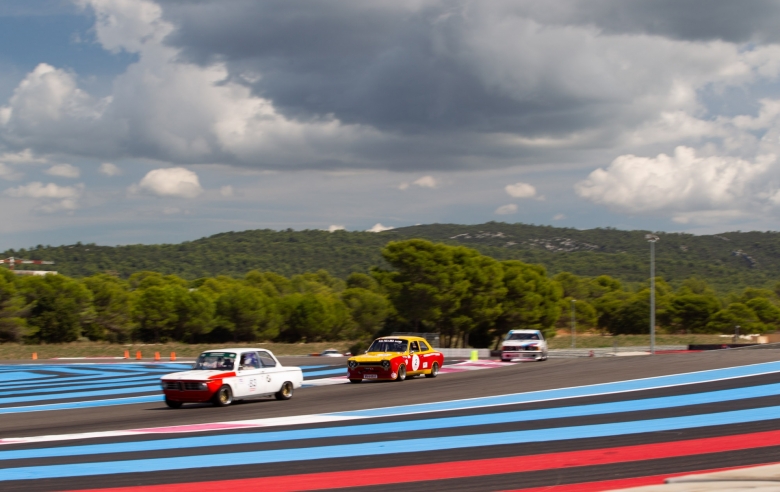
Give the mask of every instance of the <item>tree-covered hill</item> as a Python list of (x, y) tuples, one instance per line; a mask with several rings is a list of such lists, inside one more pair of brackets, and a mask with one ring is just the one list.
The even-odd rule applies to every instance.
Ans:
[[(68, 276), (81, 277), (104, 272), (114, 272), (124, 278), (143, 269), (175, 274), (188, 279), (217, 275), (242, 276), (251, 270), (273, 271), (286, 276), (323, 269), (343, 278), (353, 272), (365, 272), (374, 266), (385, 266), (379, 251), (388, 241), (417, 238), (452, 244), (466, 245), (497, 259), (515, 259), (544, 265), (551, 274), (566, 271), (582, 276), (609, 275), (625, 282), (644, 282), (649, 276), (649, 245), (644, 238), (647, 231), (625, 231), (608, 228), (587, 230), (491, 222), (479, 225), (433, 224), (401, 228), (378, 233), (337, 231), (332, 233), (318, 230), (292, 231), (256, 230), (224, 233), (180, 244), (109, 246), (83, 244), (4, 251), (3, 257), (50, 260), (56, 264), (46, 268), (56, 270)], [(655, 233), (661, 238), (656, 244), (656, 273), (674, 285), (691, 276), (701, 276), (720, 292), (736, 291), (746, 286), (773, 286), (780, 278), (780, 232), (740, 232), (704, 236), (676, 233)]]

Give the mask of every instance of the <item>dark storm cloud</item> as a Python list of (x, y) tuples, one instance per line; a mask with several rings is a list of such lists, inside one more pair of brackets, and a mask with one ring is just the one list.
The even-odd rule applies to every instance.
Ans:
[(474, 72), (474, 67), (455, 57), (446, 55), (448, 50), (457, 51), (465, 28), (462, 7), (458, 2), (436, 3), (418, 9), (404, 8), (403, 2), (355, 2), (222, 1), (218, 2), (164, 2), (165, 16), (179, 27), (169, 42), (184, 49), (184, 55), (203, 64), (218, 60), (227, 61), (234, 76), (246, 72), (257, 72), (263, 77), (252, 86), (257, 94), (273, 100), (275, 106), (287, 115), (304, 119), (318, 115), (333, 114), (343, 122), (369, 124), (382, 130), (436, 133), (457, 129), (481, 132), (503, 131), (530, 135), (569, 132), (588, 124), (593, 117), (589, 102), (544, 89), (519, 100), (488, 87)]
[(541, 21), (574, 24), (588, 23), (601, 28), (607, 33), (642, 33), (669, 37), (677, 39), (701, 41), (718, 40), (740, 43), (752, 41), (763, 42), (777, 42), (780, 38), (777, 28), (780, 17), (780, 3), (773, 0), (752, 0), (744, 1), (722, 0), (661, 0), (628, 2), (620, 0), (567, 1), (546, 2), (537, 1), (519, 3), (517, 10)]

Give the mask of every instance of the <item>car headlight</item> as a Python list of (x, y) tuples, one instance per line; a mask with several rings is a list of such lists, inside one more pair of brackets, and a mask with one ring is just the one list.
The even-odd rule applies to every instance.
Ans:
[(383, 360), (381, 363), (383, 368), (386, 370), (388, 370), (390, 367), (390, 361), (386, 360)]
[(348, 361), (348, 366), (351, 370), (352, 369), (356, 368), (358, 364), (357, 361), (351, 360)]

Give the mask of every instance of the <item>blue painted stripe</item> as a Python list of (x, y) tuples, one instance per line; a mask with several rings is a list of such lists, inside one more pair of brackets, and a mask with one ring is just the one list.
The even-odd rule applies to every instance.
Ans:
[(304, 372), (304, 378), (316, 376), (332, 375), (337, 374), (346, 375), (347, 372), (346, 367), (341, 367), (337, 369), (324, 370), (318, 371)]
[(780, 383), (774, 384), (685, 395), (536, 410), (525, 410), (499, 413), (372, 424), (365, 424), (297, 430), (214, 435), (135, 442), (75, 446), (6, 451), (0, 451), (0, 460), (70, 456), (176, 449), (180, 449), (289, 441), (293, 440), (355, 436), (377, 436), (381, 434), (468, 427), (473, 426), (545, 420), (661, 409), (778, 395), (780, 391)]
[(152, 385), (141, 385), (128, 388), (123, 388), (99, 390), (71, 392), (65, 392), (56, 394), (44, 395), (36, 395), (17, 397), (0, 398), (0, 404), (35, 402), (43, 400), (57, 400), (87, 397), (94, 397), (114, 395), (119, 395), (131, 393), (140, 393), (157, 391), (162, 392), (160, 383)]
[(0, 481), (74, 477), (202, 468), (306, 461), (330, 458), (344, 458), (405, 453), (434, 452), (446, 449), (463, 449), (479, 447), (602, 437), (705, 427), (730, 424), (737, 422), (774, 420), (780, 416), (780, 405), (764, 408), (670, 418), (572, 427), (455, 436), (315, 447), (299, 448), (165, 458), (70, 464), (0, 469)]
[(162, 402), (165, 396), (161, 395), (152, 395), (105, 400), (92, 400), (77, 402), (60, 403), (30, 406), (12, 407), (0, 408), (0, 414), (4, 414), (23, 413), (39, 411), (64, 410), (70, 409), (100, 407), (130, 404), (134, 404), (154, 402)]
[[(39, 388), (30, 388), (29, 384), (20, 385), (25, 389), (24, 396), (8, 397), (0, 398), (0, 405), (57, 400), (76, 398), (87, 398), (126, 394), (130, 395), (160, 390), (159, 381), (160, 374), (167, 374), (171, 371), (163, 371), (158, 374), (145, 377), (128, 374), (129, 378), (117, 379), (115, 375), (111, 378), (102, 378), (97, 382), (81, 384), (75, 384), (82, 379), (76, 378), (76, 382), (70, 381), (62, 384), (68, 391), (58, 393), (56, 387), (51, 387), (51, 383), (37, 382), (43, 387)], [(0, 414), (9, 413), (22, 413), (26, 411), (36, 411), (94, 407), (99, 407), (111, 405), (106, 401), (118, 401), (116, 400), (98, 400), (94, 405), (88, 401), (57, 404), (4, 408), (0, 408)], [(19, 391), (19, 386), (9, 387), (3, 386), (4, 390), (0, 394), (12, 394)], [(304, 378), (329, 373), (324, 371), (306, 372)], [(154, 400), (144, 400), (141, 402), (158, 401)], [(343, 369), (338, 369), (337, 372), (343, 372)]]
[[(26, 380), (39, 379), (43, 379), (51, 377), (50, 375), (40, 374), (28, 371), (9, 371), (0, 374), (0, 380), (4, 381), (3, 387), (7, 387), (6, 386), (5, 382), (10, 381)], [(26, 385), (27, 383), (21, 383)]]
[[(112, 380), (83, 384), (79, 384), (71, 383), (66, 387), (67, 391), (63, 391), (62, 389), (46, 387), (37, 387), (38, 383), (32, 382), (22, 388), (25, 395), (30, 395), (37, 394), (44, 398), (48, 396), (53, 396), (59, 399), (71, 392), (92, 389), (111, 388), (130, 387), (154, 384), (159, 385), (159, 379), (155, 376), (149, 376), (145, 377), (136, 377), (119, 380), (116, 379)], [(0, 395), (18, 393), (20, 388), (4, 391), (0, 391)], [(7, 398), (0, 398), (0, 404), (7, 403)]]
[(331, 415), (375, 417), (413, 413), (431, 412), (492, 406), (581, 397), (660, 388), (672, 386), (696, 384), (726, 379), (737, 378), (780, 372), (780, 361), (751, 365), (649, 378), (558, 389), (538, 391), (452, 401), (353, 411), (339, 412)]

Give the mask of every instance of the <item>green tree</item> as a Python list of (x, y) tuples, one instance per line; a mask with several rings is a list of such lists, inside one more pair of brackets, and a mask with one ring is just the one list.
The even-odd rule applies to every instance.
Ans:
[(458, 263), (456, 252), (467, 248), (449, 246), (422, 240), (413, 239), (408, 241), (390, 242), (382, 251), (383, 256), (395, 271), (375, 270), (374, 275), (387, 291), (400, 319), (408, 324), (412, 331), (419, 332), (427, 331), (440, 332), (447, 327), (448, 320), (458, 309), (463, 299), (468, 293), (470, 284), (463, 269)]
[(19, 294), (16, 284), (16, 276), (5, 268), (0, 271), (0, 343), (7, 342), (18, 342), (22, 340), (27, 333), (26, 311), (24, 310), (25, 304), (24, 297)]
[(91, 317), (84, 326), (84, 335), (93, 340), (107, 340), (114, 343), (124, 343), (129, 340), (133, 328), (131, 295), (127, 283), (115, 277), (104, 274), (96, 274), (83, 280), (84, 285), (89, 289), (92, 295), (92, 303), (93, 309)]
[(345, 290), (341, 295), (342, 300), (348, 309), (351, 317), (355, 324), (356, 331), (346, 334), (345, 337), (349, 339), (359, 339), (373, 337), (383, 326), (393, 307), (386, 296), (364, 288), (357, 287), (353, 287)]
[(223, 291), (216, 300), (216, 324), (222, 331), (230, 334), (233, 341), (254, 341), (260, 338), (272, 338), (277, 333), (269, 333), (262, 329), (264, 326), (269, 327), (274, 324), (270, 322), (273, 317), (272, 306), (268, 299), (259, 289), (246, 285), (236, 284)]
[(341, 338), (343, 333), (349, 332), (353, 328), (354, 324), (347, 307), (342, 301), (333, 295), (313, 293), (294, 294), (284, 297), (285, 324), (279, 336), (280, 341), (291, 342), (297, 342), (301, 341), (312, 342), (327, 340), (335, 340)]
[[(721, 309), (720, 301), (715, 296), (703, 294), (688, 293), (685, 294), (673, 296), (670, 302), (666, 313), (670, 326), (674, 331), (688, 333), (704, 333), (708, 331), (707, 326), (711, 317)], [(680, 290), (684, 292), (690, 292), (690, 290), (684, 289)]]
[(726, 308), (719, 311), (713, 316), (707, 326), (708, 331), (716, 333), (735, 333), (735, 326), (740, 326), (741, 333), (762, 333), (768, 330), (769, 326), (762, 322), (758, 315), (749, 307), (743, 303), (735, 302), (728, 305)]
[(554, 336), (554, 325), (561, 315), (562, 307), (560, 302), (563, 297), (563, 289), (558, 282), (552, 280), (547, 277), (545, 268), (540, 265), (530, 265), (518, 261), (510, 260), (501, 263), (504, 270), (504, 284), (507, 290), (503, 303), (503, 311), (496, 324), (499, 336), (511, 329), (538, 329), (544, 332), (546, 337)]
[(171, 340), (178, 318), (176, 310), (177, 286), (153, 285), (135, 292), (132, 315), (134, 319), (139, 325), (138, 333), (142, 341), (158, 343)]
[(77, 281), (61, 275), (48, 275), (44, 276), (33, 276), (19, 279), (21, 291), (30, 307), (27, 320), (31, 329), (28, 335), (28, 340), (39, 343), (60, 343), (77, 341), (82, 335), (82, 322), (90, 306), (90, 292), (84, 285)]

